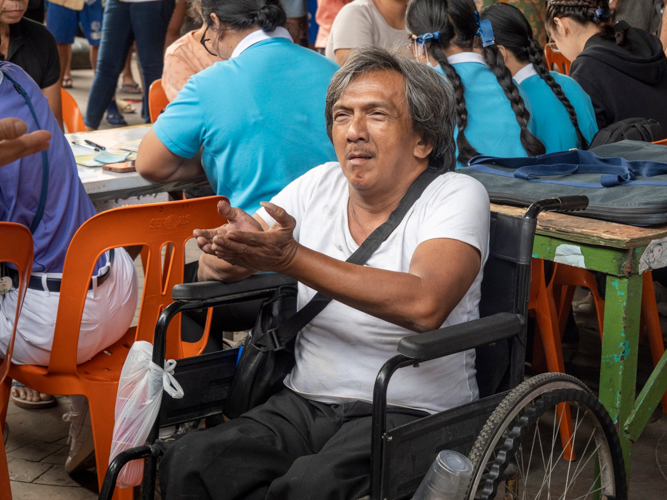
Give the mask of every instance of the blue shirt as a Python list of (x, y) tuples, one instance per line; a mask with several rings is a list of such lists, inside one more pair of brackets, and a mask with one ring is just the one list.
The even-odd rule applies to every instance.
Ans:
[(162, 143), (176, 155), (191, 159), (203, 145), (202, 163), (207, 176), (217, 194), (229, 197), (232, 205), (252, 214), (260, 208), (259, 202), (269, 200), (289, 183), (310, 169), (337, 158), (326, 132), (324, 109), (327, 89), (331, 79), (338, 67), (335, 63), (312, 51), (301, 47), (284, 38), (270, 38), (251, 45), (235, 58), (220, 62), (194, 75), (154, 125), (153, 130)]
[[(577, 137), (575, 128), (566, 109), (547, 84), (535, 71), (530, 63), (523, 68), (515, 75), (515, 79), (531, 101), (534, 133), (545, 145), (547, 153), (566, 151), (573, 148), (581, 148)], [(598, 130), (595, 113), (590, 97), (574, 79), (556, 72), (551, 71), (551, 74), (560, 86), (575, 110), (580, 130), (589, 144)]]
[[(497, 79), (480, 54), (469, 52), (464, 52), (447, 58), (463, 82), (466, 108), (468, 112), (468, 122), (464, 132), (470, 144), (482, 155), (501, 157), (524, 157), (528, 156), (520, 141), (520, 134), (521, 130), (511, 105)], [(527, 109), (530, 111), (530, 101), (522, 94)], [(457, 162), (457, 169), (468, 165)], [(458, 136), (458, 128), (455, 128), (454, 141)], [(436, 68), (444, 75), (442, 67)], [(532, 122), (527, 126), (532, 132)], [(458, 158), (458, 146), (456, 152)]]
[[(9, 75), (14, 80), (26, 91), (42, 129), (50, 131), (52, 136), (47, 154), (49, 166), (49, 179), (44, 214), (33, 235), (34, 245), (34, 255), (33, 272), (62, 273), (65, 257), (72, 238), (80, 226), (88, 219), (97, 213), (80, 180), (72, 151), (49, 106), (48, 101), (34, 81), (21, 68), (11, 63), (0, 61), (0, 119), (11, 117), (19, 118), (27, 124), (29, 133), (39, 129), (24, 99), (5, 75)], [(35, 216), (40, 199), (42, 180), (42, 153), (37, 153), (0, 167), (0, 221), (18, 223), (30, 227)], [(101, 267), (98, 261), (96, 271)]]

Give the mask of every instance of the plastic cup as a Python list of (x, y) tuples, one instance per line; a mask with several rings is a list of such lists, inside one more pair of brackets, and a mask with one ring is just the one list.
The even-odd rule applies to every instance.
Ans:
[(468, 484), (468, 481), (473, 471), (473, 466), (469, 459), (463, 455), (457, 452), (449, 450), (444, 450), (439, 453), (421, 484), (420, 485), (412, 500), (461, 500), (466, 492), (464, 491)]

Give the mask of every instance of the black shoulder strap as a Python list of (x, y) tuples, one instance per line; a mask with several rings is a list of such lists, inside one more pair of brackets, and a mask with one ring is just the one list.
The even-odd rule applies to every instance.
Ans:
[[(353, 264), (362, 265), (366, 262), (402, 221), (409, 210), (427, 187), (440, 175), (444, 172), (444, 169), (427, 168), (413, 183), (397, 207), (390, 215), (387, 221), (374, 230), (359, 247), (346, 261)], [(255, 344), (261, 350), (272, 350), (284, 346), (324, 309), (332, 299), (318, 292), (307, 304), (271, 334), (262, 336)], [(273, 344), (276, 340), (278, 345)]]
[[(40, 198), (35, 216), (29, 228), (31, 233), (33, 235), (42, 219), (45, 208), (46, 199), (47, 195), (49, 178), (49, 166), (47, 152), (42, 150), (42, 181)], [(30, 111), (38, 130), (42, 129), (39, 123), (38, 119), (27, 92), (12, 78), (7, 74), (3, 72), (3, 76), (11, 82), (16, 90), (24, 99)]]

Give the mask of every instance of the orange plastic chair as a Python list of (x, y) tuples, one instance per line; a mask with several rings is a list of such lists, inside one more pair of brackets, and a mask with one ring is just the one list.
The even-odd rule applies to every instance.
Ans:
[(169, 104), (169, 100), (166, 95), (162, 86), (162, 80), (158, 79), (152, 83), (149, 89), (149, 111), (151, 122), (154, 124), (158, 117), (167, 106)]
[(553, 44), (546, 44), (544, 49), (544, 53), (547, 66), (551, 71), (555, 65), (558, 72), (565, 75), (569, 75), (571, 63), (562, 53), (557, 50)]
[[(193, 200), (125, 207), (103, 212), (93, 217), (81, 226), (73, 238), (66, 257), (51, 355), (48, 367), (31, 365), (11, 365), (9, 376), (36, 390), (49, 394), (70, 395), (83, 395), (88, 398), (96, 456), (98, 480), (101, 487), (108, 464), (113, 431), (115, 402), (120, 372), (130, 347), (135, 340), (152, 341), (155, 324), (161, 311), (171, 302), (171, 289), (176, 284), (182, 283), (184, 270), (184, 245), (192, 236), (193, 229), (217, 227), (227, 222), (217, 214), (216, 205), (224, 197), (210, 197)], [(130, 328), (122, 338), (89, 361), (77, 366), (77, 346), (84, 304), (95, 263), (104, 252), (112, 248), (138, 245), (148, 246), (143, 293), (137, 327)], [(181, 345), (179, 320), (174, 327), (170, 328), (167, 341), (167, 358), (178, 358), (195, 355), (201, 352), (206, 344), (208, 334), (195, 344)], [(133, 499), (133, 488), (115, 490), (114, 499)], [(164, 249), (169, 256), (162, 264), (162, 256)], [(7, 403), (8, 391), (3, 401)]]
[(667, 145), (667, 139), (663, 139), (663, 140), (653, 142), (653, 144), (663, 145)]
[[(11, 244), (0, 245), (0, 262), (12, 263), (17, 269), (19, 273), (19, 292), (12, 336), (4, 360), (0, 366), (0, 416), (3, 430), (8, 406), (8, 401), (11, 388), (11, 379), (8, 375), (14, 343), (16, 328), (31, 273), (33, 262), (33, 242), (31, 233), (26, 227), (20, 224), (0, 222), (0, 241), (11, 242)], [(12, 499), (5, 447), (3, 443), (0, 447), (0, 498), (7, 500)]]
[(68, 133), (85, 132), (86, 128), (84, 122), (83, 117), (78, 105), (73, 97), (68, 91), (61, 87), (62, 112), (63, 120)]

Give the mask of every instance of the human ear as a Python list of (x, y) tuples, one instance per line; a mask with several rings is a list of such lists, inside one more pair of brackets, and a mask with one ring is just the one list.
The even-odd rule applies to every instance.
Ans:
[(433, 150), (433, 144), (422, 139), (420, 137), (414, 148), (413, 153), (416, 158), (422, 160), (426, 158), (430, 155)]
[(500, 45), (496, 45), (503, 58), (506, 63), (507, 61), (508, 52), (507, 50), (504, 46)]
[(556, 17), (554, 19), (554, 23), (556, 27), (559, 36), (565, 36), (569, 35), (568, 22), (568, 21), (569, 20)]

